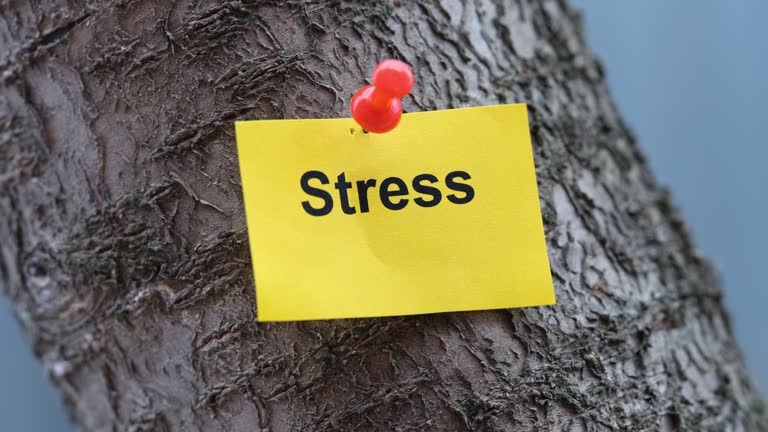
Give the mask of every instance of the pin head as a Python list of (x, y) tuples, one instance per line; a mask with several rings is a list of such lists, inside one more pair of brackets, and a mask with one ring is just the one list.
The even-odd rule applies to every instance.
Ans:
[(372, 77), (374, 86), (386, 95), (392, 98), (403, 98), (409, 94), (414, 84), (414, 77), (411, 68), (404, 62), (397, 60), (389, 59), (381, 62), (374, 69)]
[(353, 118), (367, 131), (378, 133), (388, 132), (396, 127), (400, 120), (402, 112), (401, 98), (409, 94), (414, 84), (413, 74), (409, 66), (403, 62), (396, 60), (385, 60), (377, 65), (373, 73), (373, 84), (364, 87), (357, 91), (351, 101), (350, 106)]

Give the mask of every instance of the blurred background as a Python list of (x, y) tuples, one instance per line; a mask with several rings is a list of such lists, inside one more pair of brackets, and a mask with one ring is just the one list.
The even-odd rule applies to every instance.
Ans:
[(753, 377), (764, 398), (768, 397), (768, 288), (764, 271), (768, 264), (768, 78), (768, 2), (761, 0), (724, 2), (713, 0), (611, 2), (596, 0), (574, 0), (575, 6), (582, 10), (588, 42), (603, 62), (612, 94), (625, 120), (634, 131), (658, 181), (670, 189), (675, 203), (682, 211), (699, 249), (716, 267), (721, 277), (726, 304), (737, 339)]
[[(625, 119), (636, 134), (658, 180), (669, 188), (687, 220), (700, 250), (715, 264), (721, 274), (726, 301), (737, 338), (756, 383), (764, 396), (768, 395), (768, 316), (768, 299), (763, 266), (768, 266), (768, 118), (768, 29), (768, 2), (760, 0), (727, 2), (648, 0), (641, 2), (610, 2), (602, 0), (574, 0), (575, 5), (583, 12), (588, 40), (596, 54), (602, 58), (613, 95)], [(25, 341), (5, 299), (0, 299), (0, 344), (5, 347), (0, 358), (0, 420), (2, 430), (28, 431), (71, 431), (61, 405)]]

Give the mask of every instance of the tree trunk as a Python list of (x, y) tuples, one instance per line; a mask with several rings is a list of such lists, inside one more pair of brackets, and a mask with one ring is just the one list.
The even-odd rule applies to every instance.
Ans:
[[(562, 1), (297, 1), (285, 2), (180, 0), (12, 1), (3, 4), (0, 25), (0, 283), (37, 354), (61, 393), (75, 426), (81, 430), (179, 431), (450, 430), (664, 430), (758, 431), (768, 429), (767, 411), (748, 378), (731, 331), (713, 270), (698, 254), (665, 191), (658, 187), (608, 94), (600, 65), (585, 45), (578, 15)], [(254, 293), (233, 128), (234, 120), (348, 116), (348, 99), (365, 81), (378, 59), (400, 58), (414, 66), (417, 86), (404, 102), (407, 112), (512, 102), (528, 102), (541, 202), (558, 305), (551, 307), (391, 318), (268, 324), (255, 322)]]

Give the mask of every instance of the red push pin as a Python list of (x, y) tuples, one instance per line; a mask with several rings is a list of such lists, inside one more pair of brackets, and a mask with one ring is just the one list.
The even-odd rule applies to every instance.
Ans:
[(395, 128), (399, 123), (402, 113), (401, 99), (409, 94), (414, 84), (414, 78), (411, 68), (404, 62), (397, 60), (389, 59), (378, 64), (373, 71), (373, 84), (364, 87), (357, 91), (351, 100), (350, 106), (353, 118), (365, 131), (377, 133), (385, 133)]

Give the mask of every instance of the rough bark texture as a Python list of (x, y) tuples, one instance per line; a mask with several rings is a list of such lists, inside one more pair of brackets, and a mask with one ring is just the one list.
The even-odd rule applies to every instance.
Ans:
[[(0, 5), (0, 286), (11, 301), (32, 345), (62, 396), (77, 428), (84, 430), (176, 431), (447, 430), (638, 430), (755, 431), (768, 429), (765, 407), (750, 382), (731, 333), (713, 271), (699, 256), (665, 191), (657, 186), (606, 90), (601, 67), (584, 43), (578, 15), (564, 3), (490, 0), (410, 2), (127, 0), (94, 1), (10, 0)], [(414, 65), (418, 87), (404, 103), (408, 112), (511, 102), (528, 102), (543, 214), (558, 304), (553, 307), (396, 318), (272, 324), (255, 323), (254, 296), (233, 128), (236, 119), (299, 118), (347, 116), (349, 99), (379, 59), (401, 58)]]

